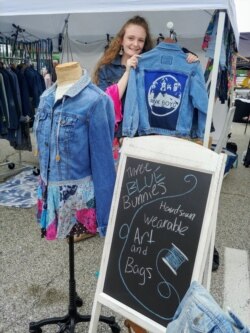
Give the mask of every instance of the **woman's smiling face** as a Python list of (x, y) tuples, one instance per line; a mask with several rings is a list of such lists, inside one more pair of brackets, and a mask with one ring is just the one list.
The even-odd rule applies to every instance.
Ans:
[(125, 33), (121, 44), (123, 47), (124, 56), (128, 58), (136, 54), (140, 54), (142, 52), (145, 42), (146, 36), (146, 32), (144, 28), (138, 25), (132, 24), (131, 24), (126, 28)]

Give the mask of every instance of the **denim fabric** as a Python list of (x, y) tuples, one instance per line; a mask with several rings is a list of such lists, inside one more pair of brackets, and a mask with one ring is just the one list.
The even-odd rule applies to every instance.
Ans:
[(15, 104), (17, 112), (18, 117), (20, 118), (22, 114), (22, 110), (21, 99), (20, 90), (17, 76), (14, 71), (13, 71), (9, 68), (6, 69), (10, 75), (12, 83), (12, 87), (14, 94), (13, 93), (15, 100)]
[(8, 105), (5, 87), (4, 82), (3, 76), (0, 72), (0, 94), (1, 112), (0, 124), (1, 126), (0, 135), (7, 135), (8, 131), (9, 123), (9, 116)]
[(45, 83), (43, 78), (40, 73), (37, 72), (32, 66), (28, 66), (24, 71), (24, 76), (26, 79), (28, 85), (29, 91), (29, 96), (32, 97), (32, 104), (34, 108), (37, 108), (39, 104), (39, 99), (41, 94), (42, 94), (46, 87), (45, 88)]
[(2, 74), (3, 78), (6, 95), (8, 105), (9, 123), (9, 131), (18, 129), (20, 113), (17, 112), (20, 110), (17, 110), (16, 106), (18, 106), (16, 97), (14, 89), (14, 84), (13, 79), (9, 72), (5, 69), (4, 68), (0, 68), (0, 73)]
[(127, 92), (124, 110), (123, 129), (123, 135), (133, 137), (138, 129), (138, 135), (157, 134), (161, 134), (185, 137), (191, 137), (193, 122), (193, 116), (194, 108), (198, 109), (198, 125), (193, 137), (203, 138), (205, 129), (208, 101), (203, 72), (199, 62), (189, 64), (186, 60), (186, 55), (177, 43), (172, 44), (163, 42), (159, 44), (152, 50), (143, 54), (139, 60), (139, 64), (136, 70), (131, 70), (128, 83)]
[[(7, 123), (4, 113), (4, 109), (1, 97), (0, 99), (0, 138), (4, 138), (4, 137), (7, 133)], [(1, 89), (0, 91), (0, 96), (1, 94)]]
[(29, 92), (28, 84), (25, 76), (24, 75), (24, 71), (20, 68), (17, 67), (16, 72), (19, 84), (21, 98), (22, 104), (22, 112), (23, 116), (28, 116), (31, 118), (33, 118), (34, 114), (32, 110), (34, 110), (33, 109)]
[[(99, 70), (99, 80), (98, 87), (102, 89), (103, 91), (107, 91), (105, 90), (112, 85), (117, 83), (123, 75), (126, 69), (126, 67), (125, 66), (121, 64), (121, 56), (119, 55), (109, 64), (103, 65)], [(118, 138), (122, 137), (122, 121), (120, 121), (117, 125), (115, 131), (115, 137), (119, 137)], [(123, 115), (123, 106), (125, 102), (126, 90), (121, 100), (122, 107), (121, 112)]]
[(237, 318), (237, 316), (230, 311), (229, 316), (225, 313), (222, 310), (207, 290), (197, 282), (193, 281), (177, 309), (172, 322), (169, 323), (167, 327), (166, 333), (234, 333), (238, 332), (245, 333), (250, 333), (249, 329)]
[[(118, 82), (123, 75), (126, 69), (126, 67), (125, 66), (121, 64), (121, 56), (119, 55), (109, 64), (103, 65), (99, 70), (99, 76), (98, 74), (99, 80), (98, 87), (102, 89), (104, 91), (110, 86)], [(186, 48), (182, 48), (183, 53), (193, 53), (186, 49)]]
[(98, 76), (99, 78), (98, 88), (99, 87), (104, 91), (110, 86), (118, 82), (123, 75), (126, 69), (126, 67), (125, 66), (121, 64), (121, 56), (117, 56), (110, 64), (104, 65), (100, 68)]
[(88, 176), (92, 176), (94, 184), (97, 214), (97, 221), (100, 234), (105, 235), (115, 178), (115, 170), (112, 152), (112, 144), (114, 129), (114, 114), (113, 103), (109, 97), (91, 82), (86, 70), (81, 79), (74, 84), (67, 92), (63, 98), (54, 104), (55, 99), (56, 83), (44, 92), (41, 97), (34, 125), (37, 140), (41, 177), (46, 185), (52, 182), (76, 183)]

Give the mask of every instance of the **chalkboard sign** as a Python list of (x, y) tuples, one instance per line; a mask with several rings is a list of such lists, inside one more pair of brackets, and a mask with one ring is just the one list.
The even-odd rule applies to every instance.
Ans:
[(128, 157), (126, 163), (112, 243), (104, 286), (104, 292), (114, 298), (166, 327), (167, 323), (171, 320), (179, 304), (190, 284), (199, 241), (206, 203), (211, 180), (211, 174), (192, 171), (187, 169), (156, 163), (135, 158)]
[[(156, 143), (159, 139), (161, 144), (166, 143), (166, 138), (152, 138), (153, 144), (140, 147), (139, 142), (149, 143), (141, 138), (133, 142), (128, 145), (128, 154), (122, 157), (118, 173), (119, 181), (116, 185), (115, 196), (111, 218), (112, 227), (107, 230), (110, 234), (108, 238), (101, 270), (101, 279), (96, 302), (100, 299), (98, 295), (107, 295), (110, 300), (117, 301), (123, 308), (128, 309), (162, 328), (166, 328), (167, 324), (171, 321), (178, 306), (194, 277), (194, 269), (198, 252), (206, 246), (201, 244), (201, 234), (206, 232), (208, 236), (209, 226), (203, 229), (207, 217), (208, 201), (211, 207), (211, 185), (215, 174), (202, 169), (202, 162), (197, 169), (197, 161), (190, 161), (185, 154), (181, 163), (182, 156), (168, 156), (164, 154), (164, 149), (161, 150), (162, 158), (158, 156), (159, 148)], [(194, 148), (193, 158), (195, 160), (197, 145), (190, 143), (184, 143), (188, 149)], [(208, 157), (214, 153), (203, 147), (199, 147), (203, 155), (207, 153)], [(121, 314), (129, 317), (129, 312), (121, 310)], [(109, 306), (117, 312), (117, 306)], [(170, 143), (177, 143), (170, 139)], [(221, 173), (221, 164), (218, 172)], [(202, 240), (207, 243), (206, 237)], [(109, 305), (106, 301), (100, 302)], [(147, 328), (146, 321), (143, 327)], [(222, 161), (221, 156), (217, 161)], [(179, 145), (179, 139), (175, 139)], [(205, 257), (203, 252), (201, 258)], [(218, 189), (218, 184), (214, 187)], [(134, 319), (133, 315), (130, 319)], [(137, 323), (141, 324), (141, 320)]]

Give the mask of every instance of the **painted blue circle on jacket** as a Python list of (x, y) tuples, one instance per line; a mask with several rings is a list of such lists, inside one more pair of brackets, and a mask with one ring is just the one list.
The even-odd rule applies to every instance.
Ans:
[(165, 116), (169, 115), (174, 112), (180, 107), (181, 99), (184, 88), (179, 80), (175, 77), (171, 75), (167, 74), (160, 77), (153, 81), (148, 91), (148, 103), (150, 107), (153, 114), (157, 116)]

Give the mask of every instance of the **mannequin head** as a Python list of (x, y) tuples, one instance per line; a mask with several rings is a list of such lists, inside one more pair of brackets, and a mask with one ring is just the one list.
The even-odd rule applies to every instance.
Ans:
[(82, 69), (79, 63), (77, 62), (70, 62), (68, 63), (60, 64), (55, 67), (55, 69), (57, 76), (57, 86), (65, 85), (69, 85), (74, 83), (80, 79), (82, 75)]
[(66, 63), (58, 65), (55, 67), (57, 78), (56, 84), (57, 84), (56, 94), (55, 98), (57, 100), (63, 97), (63, 96), (71, 86), (75, 83), (81, 78), (82, 74), (82, 69), (79, 63), (77, 62), (68, 62), (70, 63)]

